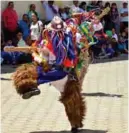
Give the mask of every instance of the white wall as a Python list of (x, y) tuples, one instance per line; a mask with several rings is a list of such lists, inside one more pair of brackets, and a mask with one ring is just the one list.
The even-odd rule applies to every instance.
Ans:
[[(22, 1), (18, 0), (20, 1), (14, 1), (15, 10), (17, 11), (19, 18), (20, 19), (21, 18), (23, 14), (28, 12), (29, 6), (31, 4), (35, 4), (36, 6), (36, 11), (39, 12), (41, 18), (43, 19), (44, 17), (44, 10), (42, 6), (40, 1)], [(56, 4), (62, 6), (60, 7), (64, 6), (69, 5), (69, 6), (72, 5), (72, 1), (56, 1)], [(7, 5), (8, 1), (1, 1), (1, 7), (3, 11)], [(122, 6), (122, 2), (124, 1), (115, 1), (117, 4), (118, 8), (121, 8)], [(87, 3), (89, 2), (87, 1), (86, 1)]]

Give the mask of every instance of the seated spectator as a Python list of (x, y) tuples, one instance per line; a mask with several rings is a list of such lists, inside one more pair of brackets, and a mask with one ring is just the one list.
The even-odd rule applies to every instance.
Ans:
[(99, 55), (99, 57), (100, 59), (105, 58), (112, 58), (114, 55), (115, 51), (113, 49), (111, 44), (106, 45), (105, 43), (102, 47), (102, 51)]
[(128, 51), (127, 46), (125, 42), (123, 42), (125, 41), (121, 39), (123, 38), (121, 38), (118, 45), (118, 48), (121, 53), (126, 53), (127, 55)]
[(33, 14), (32, 15), (32, 22), (30, 27), (31, 33), (30, 32), (31, 39), (33, 43), (37, 42), (40, 38), (43, 26), (43, 24), (38, 18), (37, 14), (35, 13)]
[(129, 3), (125, 2), (123, 3), (123, 7), (120, 11), (121, 19), (121, 32), (124, 31), (125, 28), (128, 27), (128, 6), (127, 8), (128, 4)]
[(86, 12), (86, 2), (81, 2), (79, 6), (80, 10), (80, 12)]
[(14, 3), (12, 2), (8, 2), (8, 4), (7, 8), (3, 11), (2, 16), (3, 23), (4, 29), (4, 36), (5, 42), (9, 40), (12, 40), (16, 34), (16, 32), (18, 25), (17, 26), (18, 20), (18, 16), (15, 10), (14, 9)]
[(114, 27), (112, 30), (112, 39), (113, 37), (116, 41), (117, 43), (118, 41), (118, 37), (116, 33)]
[[(1, 54), (2, 59), (3, 57), (3, 62), (6, 63), (14, 65), (21, 63), (23, 63), (32, 62), (32, 58), (31, 54), (26, 53), (22, 52), (8, 52), (2, 51)], [(22, 38), (22, 33), (19, 31), (18, 30), (16, 37), (15, 42), (15, 46), (22, 47), (26, 47), (27, 46), (25, 42)], [(7, 45), (6, 43), (5, 47), (13, 47), (14, 45), (13, 45), (11, 40), (8, 40)]]
[(29, 24), (29, 19), (27, 14), (24, 14), (22, 18), (22, 20), (20, 20), (18, 24), (19, 24), (19, 28), (21, 29), (23, 36), (24, 41), (26, 37), (27, 39), (27, 35), (28, 37), (30, 33)]
[(118, 47), (120, 52), (124, 53), (128, 53), (128, 42), (126, 37), (126, 33), (124, 32), (123, 31), (120, 37)]
[[(3, 57), (3, 62), (9, 64), (15, 65), (19, 57), (17, 53), (18, 52), (8, 52), (2, 51), (1, 54), (2, 59)], [(5, 46), (6, 47), (14, 47), (13, 42), (12, 44), (12, 40), (8, 40)]]
[(35, 4), (31, 4), (29, 8), (28, 16), (30, 21), (32, 21), (32, 14), (35, 13), (39, 16), (37, 17), (40, 18), (38, 12), (36, 12), (36, 8)]
[(15, 43), (17, 47), (27, 47), (27, 45), (25, 41), (23, 39), (23, 35), (21, 31), (20, 30), (18, 31), (17, 32), (15, 40)]
[(41, 1), (42, 4), (45, 11), (45, 14), (46, 20), (45, 24), (48, 24), (54, 17), (55, 16), (59, 16), (58, 10), (59, 10), (57, 6), (55, 4), (54, 6), (54, 1), (49, 1), (47, 2), (43, 0), (44, 1)]

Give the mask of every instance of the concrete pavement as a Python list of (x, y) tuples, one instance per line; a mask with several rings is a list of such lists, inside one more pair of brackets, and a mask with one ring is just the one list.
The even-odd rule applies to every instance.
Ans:
[[(107, 62), (103, 63), (91, 64), (88, 69), (88, 73), (86, 74), (85, 79), (83, 85), (83, 90), (82, 95), (84, 96), (87, 103), (87, 112), (86, 117), (84, 121), (84, 125), (83, 129), (80, 133), (127, 133), (128, 131), (127, 125), (128, 121), (127, 115), (128, 101), (127, 102), (128, 96), (128, 77), (127, 73), (128, 69), (128, 60), (119, 60), (121, 61)], [(10, 70), (10, 73), (4, 73), (11, 68), (7, 67), (2, 68), (3, 73), (1, 75), (1, 83), (2, 87), (1, 92), (1, 102), (2, 108), (1, 112), (2, 118), (1, 117), (2, 123), (2, 133), (70, 133), (70, 125), (65, 114), (64, 108), (62, 104), (58, 101), (60, 94), (53, 86), (49, 86), (48, 84), (42, 85), (39, 87), (41, 90), (41, 95), (32, 98), (28, 100), (23, 100), (16, 92), (10, 79), (10, 77), (14, 69)]]

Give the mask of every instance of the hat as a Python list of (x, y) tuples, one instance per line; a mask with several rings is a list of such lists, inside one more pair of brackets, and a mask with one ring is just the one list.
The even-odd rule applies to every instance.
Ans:
[(61, 17), (55, 16), (52, 20), (45, 28), (51, 30), (60, 31), (66, 28), (67, 27), (66, 23), (60, 18)]

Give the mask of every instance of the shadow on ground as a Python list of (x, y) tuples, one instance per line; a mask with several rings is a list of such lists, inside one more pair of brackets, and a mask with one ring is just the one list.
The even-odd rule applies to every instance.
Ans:
[[(84, 129), (82, 130), (81, 130), (77, 133), (107, 133), (107, 131), (99, 130), (94, 130)], [(69, 131), (35, 131), (33, 132), (29, 132), (32, 133), (72, 133)]]
[(112, 59), (95, 59), (92, 63), (92, 64), (103, 63), (112, 62), (119, 61), (123, 61), (128, 60), (128, 54), (122, 54), (117, 57), (113, 57)]
[(0, 80), (4, 80), (9, 81), (12, 79), (8, 78), (0, 78)]
[(94, 96), (107, 97), (116, 97), (120, 98), (124, 95), (112, 94), (110, 94), (99, 92), (95, 93), (82, 93), (83, 96)]
[(1, 74), (7, 73), (11, 73), (15, 72), (16, 69), (17, 68), (10, 65), (2, 65), (1, 68)]

